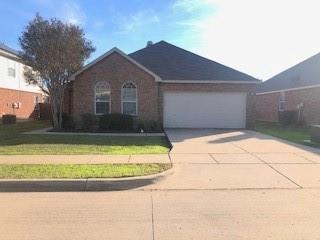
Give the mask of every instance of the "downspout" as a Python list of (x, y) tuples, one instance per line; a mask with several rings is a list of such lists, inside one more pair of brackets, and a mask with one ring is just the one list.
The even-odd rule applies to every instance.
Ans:
[(158, 101), (157, 99), (158, 103), (158, 121), (163, 128), (163, 116), (162, 112), (163, 106), (163, 101), (162, 97), (163, 98), (162, 94), (161, 83), (160, 81), (157, 81), (158, 89)]

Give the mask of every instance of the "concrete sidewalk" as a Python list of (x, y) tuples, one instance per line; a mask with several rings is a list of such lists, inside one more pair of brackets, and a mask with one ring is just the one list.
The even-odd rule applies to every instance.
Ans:
[(0, 155), (0, 164), (93, 164), (116, 163), (171, 163), (170, 159), (169, 154), (147, 154), (143, 155)]

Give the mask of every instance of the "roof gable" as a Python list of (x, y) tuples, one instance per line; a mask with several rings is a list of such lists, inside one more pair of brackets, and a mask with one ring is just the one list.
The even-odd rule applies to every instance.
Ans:
[(253, 77), (241, 72), (193, 53), (163, 41), (157, 43), (132, 53), (129, 56), (158, 75), (164, 80), (187, 81), (226, 81), (235, 82), (248, 81), (257, 82), (258, 80)]
[(71, 80), (74, 80), (76, 76), (111, 54), (115, 52), (119, 54), (151, 75), (155, 78), (155, 81), (173, 83), (260, 83), (260, 81), (253, 77), (226, 66), (205, 58), (183, 49), (175, 46), (164, 41), (161, 41), (157, 43), (137, 51), (128, 55), (124, 53), (116, 47), (112, 48), (112, 49), (88, 64), (71, 76)]
[(3, 43), (0, 43), (0, 49), (5, 51), (16, 56), (19, 56), (19, 52), (9, 47)]
[(71, 76), (71, 80), (74, 80), (76, 76), (83, 72), (94, 65), (107, 57), (113, 53), (117, 53), (131, 62), (143, 70), (148, 73), (155, 78), (156, 81), (160, 81), (160, 77), (148, 69), (137, 62), (119, 49), (115, 47), (110, 50), (93, 61), (89, 63), (82, 68)]
[(19, 55), (19, 52), (13, 49), (2, 43), (0, 43), (0, 55), (7, 58), (11, 59), (15, 61), (19, 61), (20, 63), (21, 59)]
[(320, 53), (319, 53), (307, 59), (280, 73), (259, 85), (257, 89), (258, 94), (259, 93), (274, 92), (278, 91), (291, 89), (311, 87), (316, 85), (320, 85)]

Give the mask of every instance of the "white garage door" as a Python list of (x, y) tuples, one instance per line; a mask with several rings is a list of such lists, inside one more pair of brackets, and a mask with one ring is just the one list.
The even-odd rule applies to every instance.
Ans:
[(236, 92), (227, 92), (223, 93), (211, 92), (203, 93), (205, 92), (164, 92), (164, 127), (169, 128), (244, 128), (246, 123), (246, 93)]

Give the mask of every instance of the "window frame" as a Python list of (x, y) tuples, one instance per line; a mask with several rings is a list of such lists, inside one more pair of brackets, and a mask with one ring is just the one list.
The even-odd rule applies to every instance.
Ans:
[(279, 100), (278, 107), (278, 111), (283, 112), (281, 111), (285, 111), (286, 97), (286, 93), (287, 92), (283, 91), (281, 93), (280, 91)]
[[(10, 67), (9, 65), (8, 70), (8, 76), (14, 78), (16, 78), (16, 71), (15, 67)], [(9, 74), (12, 73), (12, 75)]]
[[(95, 83), (94, 88), (94, 114), (98, 116), (100, 116), (106, 114), (111, 114), (111, 104), (112, 100), (111, 95), (112, 97), (111, 92), (112, 94), (110, 84), (106, 81), (99, 81)], [(96, 99), (97, 85), (102, 83), (106, 84), (109, 90), (110, 90), (110, 94), (109, 101), (97, 101)], [(96, 106), (97, 102), (104, 102), (109, 103), (109, 112), (107, 113), (97, 113), (97, 108)]]
[[(136, 104), (135, 113), (136, 114), (129, 114), (132, 116), (138, 116), (138, 88), (136, 83), (132, 81), (128, 81), (128, 82), (123, 83), (121, 87), (121, 113), (124, 114), (125, 114), (124, 111), (124, 103), (134, 103)], [(136, 96), (136, 100), (134, 101), (127, 101), (129, 100), (124, 101), (123, 96), (124, 98), (124, 88), (125, 90), (124, 86), (127, 84), (133, 84), (135, 86)]]
[(34, 95), (34, 104), (36, 107), (39, 103), (39, 96), (38, 95)]

